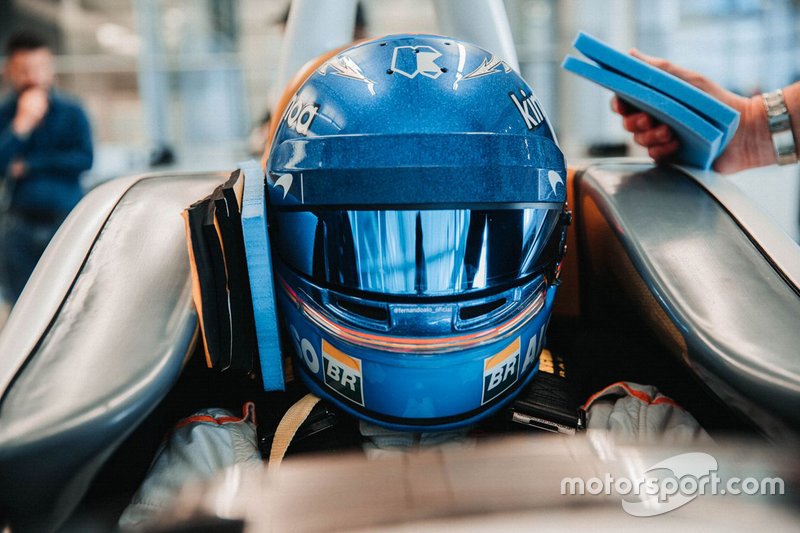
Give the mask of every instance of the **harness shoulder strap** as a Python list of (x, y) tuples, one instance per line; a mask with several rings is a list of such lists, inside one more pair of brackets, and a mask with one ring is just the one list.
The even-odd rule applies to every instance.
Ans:
[(276, 430), (272, 444), (268, 464), (270, 468), (275, 468), (279, 466), (296, 433), (320, 399), (313, 394), (309, 393), (292, 405), (282, 418)]

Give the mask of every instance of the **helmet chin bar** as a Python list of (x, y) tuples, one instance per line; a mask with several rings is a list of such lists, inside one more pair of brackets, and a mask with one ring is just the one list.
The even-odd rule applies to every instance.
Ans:
[(294, 368), (312, 392), (333, 402), (357, 417), (399, 430), (441, 430), (469, 425), (502, 407), (535, 374), (557, 287), (551, 286), (543, 293), (538, 313), (525, 315), (525, 320), (513, 334), (464, 347), (456, 351), (426, 354), (383, 350), (370, 346), (354, 345), (319, 328), (285, 291), (278, 290), (279, 303), (290, 334), (294, 350)]
[[(392, 335), (391, 331), (383, 334), (357, 327), (349, 327), (332, 312), (337, 307), (330, 305), (324, 307), (316, 303), (306, 294), (295, 292), (282, 277), (277, 275), (278, 287), (313, 325), (329, 335), (353, 345), (390, 352), (410, 354), (437, 354), (467, 349), (501, 341), (514, 335), (534, 316), (540, 312), (544, 305), (547, 287), (542, 277), (538, 277), (522, 286), (492, 297), (497, 298), (503, 294), (516, 293), (519, 300), (512, 310), (513, 314), (506, 312), (503, 321), (483, 320), (490, 325), (459, 332), (457, 323), (458, 309), (471, 301), (446, 304), (440, 303), (430, 304), (423, 302), (389, 304), (387, 322), (391, 324), (404, 321), (415, 322), (422, 320), (435, 321), (431, 315), (443, 315), (447, 321), (447, 335), (433, 336), (408, 336)], [(488, 313), (490, 319), (500, 313)], [(425, 326), (418, 325), (417, 332)]]
[[(503, 392), (491, 405), (453, 416), (448, 416), (427, 418), (401, 417), (390, 416), (364, 409), (359, 406), (339, 403), (339, 407), (349, 414), (353, 416), (392, 430), (401, 431), (431, 432), (436, 431), (448, 431), (471, 426), (508, 405), (515, 397), (523, 389), (532, 381), (539, 369), (538, 355), (532, 371), (520, 382)], [(304, 383), (313, 394), (322, 397), (329, 397), (329, 393), (313, 378), (309, 374), (302, 366), (298, 373)]]

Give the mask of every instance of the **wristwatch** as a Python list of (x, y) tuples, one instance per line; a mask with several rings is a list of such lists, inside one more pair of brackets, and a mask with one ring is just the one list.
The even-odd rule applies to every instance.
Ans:
[(796, 144), (792, 128), (791, 121), (784, 99), (782, 90), (778, 90), (771, 92), (762, 94), (765, 109), (767, 114), (769, 130), (771, 135), (778, 165), (784, 165), (797, 163), (798, 159), (796, 151)]

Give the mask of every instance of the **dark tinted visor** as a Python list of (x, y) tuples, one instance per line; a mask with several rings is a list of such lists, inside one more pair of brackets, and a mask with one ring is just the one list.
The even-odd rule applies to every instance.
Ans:
[(526, 208), (493, 210), (329, 210), (313, 212), (279, 212), (272, 227), (273, 245), (284, 261), (318, 285), (399, 296), (445, 296), (506, 286), (521, 278), (541, 271), (555, 259), (562, 232), (556, 230), (560, 209)]

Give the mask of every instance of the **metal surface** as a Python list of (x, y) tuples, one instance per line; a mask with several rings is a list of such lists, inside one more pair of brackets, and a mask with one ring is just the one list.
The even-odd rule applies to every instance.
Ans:
[(356, 11), (356, 0), (292, 0), (281, 49), (275, 86), (282, 90), (305, 63), (329, 51), (345, 45), (353, 41)]
[(763, 250), (776, 269), (800, 292), (800, 245), (796, 242), (762, 212), (744, 192), (727, 178), (711, 171), (702, 171), (698, 169), (681, 167), (681, 171), (688, 174), (724, 207), (758, 247)]
[(440, 33), (475, 44), (495, 54), (518, 72), (520, 71), (517, 55), (505, 6), (502, 0), (434, 0)]
[[(176, 381), (196, 330), (183, 221), (179, 213), (190, 203), (207, 194), (227, 176), (207, 173), (176, 176), (149, 176), (127, 181), (131, 188), (108, 187), (89, 196), (43, 259), (37, 274), (41, 279), (63, 259), (58, 253), (81, 228), (83, 220), (94, 223), (92, 205), (116, 204), (96, 238), (74, 251), (85, 256), (76, 277), (63, 272), (56, 288), (68, 287), (62, 305), (31, 317), (31, 321), (11, 320), (3, 335), (36, 339), (33, 351), (10, 355), (28, 359), (17, 375), (3, 374), (4, 381), (14, 376), (0, 403), (0, 507), (8, 511), (14, 523), (47, 529), (58, 523), (77, 503), (102, 462), (162, 399)], [(26, 305), (49, 288), (40, 286), (23, 294), (22, 303)], [(39, 332), (42, 324), (49, 324), (43, 334)], [(7, 341), (6, 346), (25, 347)]]
[[(685, 340), (687, 363), (722, 400), (743, 413), (770, 435), (780, 435), (783, 427), (795, 427), (800, 420), (800, 298), (797, 289), (775, 265), (800, 264), (800, 249), (777, 238), (778, 229), (769, 230), (762, 219), (756, 221), (767, 246), (756, 246), (731, 215), (752, 214), (740, 205), (721, 205), (688, 175), (676, 169), (646, 165), (612, 163), (589, 166), (580, 176), (578, 187), (578, 219), (589, 202), (597, 207), (621, 244), (650, 292)], [(704, 174), (706, 184), (716, 181), (714, 175)], [(587, 240), (592, 238), (591, 228), (587, 228)]]
[(778, 165), (796, 164), (798, 160), (796, 150), (796, 146), (789, 113), (784, 100), (783, 90), (779, 89), (772, 92), (762, 94), (763, 104), (767, 115), (769, 130), (771, 134), (772, 141)]
[[(281, 52), (275, 86), (281, 88), (285, 87), (294, 74), (307, 62), (328, 51), (345, 45), (353, 40), (356, 6), (356, 0), (294, 0), (291, 5)], [(504, 5), (501, 0), (436, 0), (435, 6), (441, 32), (486, 48), (519, 72), (519, 63)]]
[(49, 244), (0, 334), (0, 353), (4, 354), (0, 359), (0, 391), (5, 391), (11, 380), (25, 361), (48, 326), (70, 288), (98, 234), (120, 198), (141, 176), (113, 180), (98, 187), (89, 193), (70, 214)]

